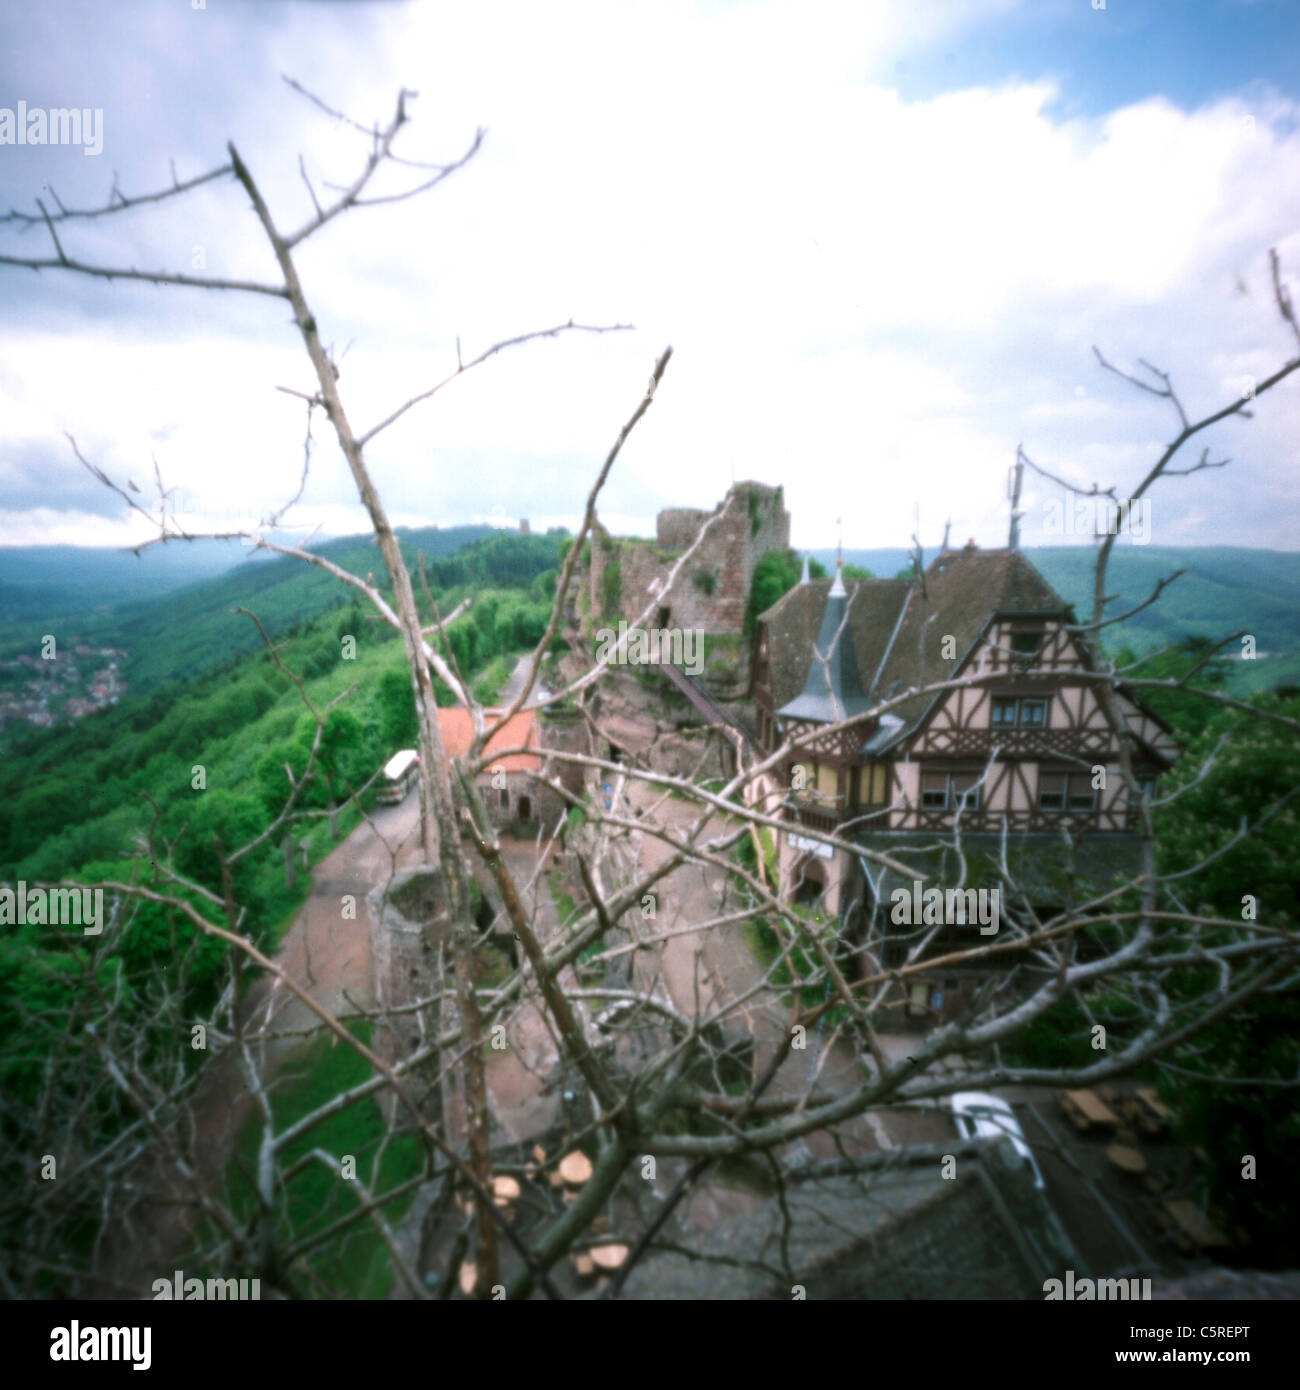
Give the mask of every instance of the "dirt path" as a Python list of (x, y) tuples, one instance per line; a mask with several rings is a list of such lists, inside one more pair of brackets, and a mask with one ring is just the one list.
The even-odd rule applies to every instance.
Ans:
[[(496, 705), (503, 708), (509, 706), (518, 696), (523, 687), (526, 678), (531, 656), (520, 656), (496, 699)], [(552, 693), (548, 686), (539, 679), (535, 685), (531, 696), (525, 708), (529, 708), (547, 698)]]
[[(560, 1057), (553, 1030), (537, 1005), (530, 1002), (518, 1010), (507, 1029), (508, 1049), (488, 1055), (488, 1079), (490, 1108), (497, 1127), (494, 1143), (515, 1143), (547, 1132), (562, 1115), (562, 1096), (545, 1085)], [(558, 914), (543, 874), (538, 874), (530, 887), (538, 857), (533, 842), (501, 837), (504, 858), (520, 890), (524, 910), (542, 942), (552, 941), (558, 930)]]
[[(688, 1015), (695, 1014), (697, 994), (701, 1010), (711, 1011), (748, 992), (762, 980), (762, 972), (736, 924), (673, 937), (660, 947), (658, 967), (676, 1008)], [(658, 882), (655, 932), (680, 931), (721, 914), (725, 874), (722, 869), (699, 863), (681, 865)], [(655, 816), (660, 825), (680, 835), (686, 833), (698, 815), (697, 805), (667, 797), (649, 785), (633, 782), (626, 788), (631, 808), (646, 814), (657, 805)], [(787, 1022), (769, 993), (743, 1006), (745, 1019), (758, 1047), (774, 1048)], [(674, 851), (656, 835), (644, 834), (640, 847), (639, 866), (643, 870), (659, 867)], [(716, 817), (701, 837), (702, 842), (715, 836), (723, 823)]]

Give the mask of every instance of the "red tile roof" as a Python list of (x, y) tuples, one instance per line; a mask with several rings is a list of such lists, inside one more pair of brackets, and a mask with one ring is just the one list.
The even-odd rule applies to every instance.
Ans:
[[(440, 728), (447, 756), (460, 756), (468, 751), (473, 733), (469, 713), (464, 707), (441, 707), (438, 712)], [(488, 743), (487, 750), (537, 746), (537, 727), (535, 710), (523, 710), (514, 715)], [(514, 753), (493, 760), (491, 766), (508, 772), (525, 770), (538, 771), (541, 761), (535, 753)], [(485, 716), (488, 727), (499, 718), (500, 711), (487, 710)]]

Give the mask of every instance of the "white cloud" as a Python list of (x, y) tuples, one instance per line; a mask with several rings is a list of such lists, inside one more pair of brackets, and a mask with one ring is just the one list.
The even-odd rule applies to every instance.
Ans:
[[(784, 483), (799, 545), (828, 544), (841, 514), (848, 545), (905, 544), (917, 499), (931, 541), (951, 516), (955, 533), (995, 545), (1005, 537), (1004, 473), (1018, 443), (1068, 476), (1131, 487), (1170, 430), (1169, 411), (1096, 370), (1092, 342), (1127, 370), (1143, 355), (1172, 370), (1192, 409), (1220, 404), (1237, 377), (1270, 369), (1292, 350), (1271, 306), (1264, 251), (1272, 243), (1300, 267), (1297, 106), (1269, 93), (1242, 94), (1189, 113), (1158, 97), (1096, 119), (1063, 119), (1048, 81), (965, 90), (908, 103), (887, 85), (891, 62), (917, 48), (949, 40), (1007, 6), (609, 5), (388, 8), (366, 65), (354, 64), (325, 8), (276, 29), (264, 54), (359, 116), (386, 115), (399, 83), (421, 91), (405, 153), (445, 159), (485, 124), (490, 134), (480, 157), (427, 199), (354, 213), (302, 251), (302, 274), (327, 340), (336, 344), (349, 411), (362, 428), (454, 367), (457, 333), (467, 356), (499, 337), (564, 321), (637, 323), (638, 333), (540, 343), (503, 356), (452, 386), (375, 441), (373, 469), (394, 516), (442, 523), (503, 515), (577, 519), (590, 479), (666, 343), (677, 350), (658, 398), (611, 479), (605, 512), (649, 522), (661, 505), (713, 505), (734, 476)], [(29, 319), (0, 348), (0, 394), (13, 433), (36, 444), (65, 428), (98, 441), (117, 467), (139, 469), (160, 430), (166, 476), (202, 501), (262, 511), (294, 491), (301, 458), (301, 407), (272, 387), (307, 384), (306, 364), (282, 304), (194, 297), (122, 345), (101, 316), (47, 333)], [(1168, 486), (1169, 541), (1295, 546), (1293, 527), (1272, 499), (1299, 422), (1291, 384), (1224, 433), (1240, 464)], [(280, 88), (237, 92), (203, 122), (205, 152), (220, 157), (218, 133), (233, 124), (284, 225), (294, 226), (311, 208), (295, 167), (300, 148), (315, 179), (344, 177), (365, 147)], [(202, 237), (225, 273), (270, 275), (244, 200), (229, 187), (205, 194), (198, 222), (135, 215), (129, 253), (158, 262)], [(318, 417), (316, 462), (302, 515), (333, 526), (359, 515), (350, 478)], [(11, 518), (10, 540), (40, 541), (46, 517)], [(143, 311), (140, 297), (113, 287), (120, 315)], [(309, 28), (312, 68), (294, 63)], [(44, 296), (54, 303), (68, 284), (49, 279)]]

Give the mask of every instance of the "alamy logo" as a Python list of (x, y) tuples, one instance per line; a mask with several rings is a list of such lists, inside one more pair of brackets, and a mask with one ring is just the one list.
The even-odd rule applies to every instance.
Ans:
[(0, 884), (0, 926), (25, 925), (78, 926), (87, 935), (99, 935), (103, 929), (103, 888), (78, 888), (28, 889), (26, 882), (20, 879), (16, 889)]
[(979, 924), (980, 935), (996, 934), (1000, 924), (1000, 889), (943, 889), (936, 886), (923, 889), (922, 882), (916, 879), (910, 887), (899, 887), (891, 892), (890, 921), (896, 925), (956, 925)]
[(154, 1301), (239, 1301), (260, 1300), (260, 1279), (210, 1278), (205, 1280), (195, 1277), (187, 1278), (178, 1269), (170, 1279), (164, 1277), (154, 1281), (152, 1287)]
[(134, 1370), (148, 1370), (151, 1365), (151, 1329), (131, 1327), (83, 1327), (74, 1319), (69, 1327), (55, 1327), (51, 1333), (50, 1359), (57, 1361), (132, 1361)]
[(703, 644), (704, 634), (702, 629), (630, 629), (626, 620), (620, 620), (618, 632), (608, 628), (600, 629), (596, 634), (598, 644), (596, 653), (598, 662), (620, 665), (672, 664), (683, 668), (688, 675), (697, 676), (703, 672)]
[(85, 156), (97, 156), (103, 152), (103, 108), (30, 108), (25, 101), (20, 99), (16, 108), (0, 108), (0, 145), (81, 145)]
[(1067, 1270), (1065, 1281), (1051, 1277), (1043, 1283), (1044, 1301), (1128, 1301), (1151, 1300), (1151, 1278), (1105, 1279), (1093, 1280), (1089, 1278), (1076, 1279), (1073, 1270)]
[(1064, 501), (1051, 499), (1044, 502), (1044, 530), (1050, 534), (1094, 536), (1128, 534), (1134, 544), (1147, 545), (1151, 538), (1151, 499), (1129, 499), (1123, 502), (1101, 495), (1081, 495), (1070, 493)]

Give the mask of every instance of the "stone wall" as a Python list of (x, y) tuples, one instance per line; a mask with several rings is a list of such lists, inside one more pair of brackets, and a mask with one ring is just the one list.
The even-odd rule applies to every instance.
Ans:
[(703, 510), (687, 508), (662, 509), (657, 518), (657, 540), (660, 550), (682, 552), (689, 547), (703, 524), (712, 513)]
[[(593, 756), (593, 751), (589, 729), (580, 712), (576, 708), (550, 706), (540, 711), (540, 742), (542, 750)], [(550, 775), (571, 793), (580, 797), (584, 791), (586, 775), (582, 765), (557, 759), (552, 762)]]
[(494, 824), (508, 833), (534, 834), (540, 821), (545, 832), (549, 834), (566, 813), (567, 805), (555, 790), (523, 771), (509, 771), (504, 774), (504, 787), (495, 787), (490, 773), (486, 772), (479, 779), (479, 788)]
[[(436, 996), (439, 990), (438, 943), (446, 934), (445, 893), (440, 870), (420, 865), (397, 872), (388, 888), (377, 887), (366, 897), (372, 924), (371, 941), (372, 979), (376, 1009), (381, 1012), (373, 1031), (372, 1046), (379, 1057), (390, 1063), (404, 1061), (441, 1027), (436, 1005), (417, 1013), (385, 1015), (384, 1010), (398, 1008), (416, 999)], [(388, 1123), (404, 1129), (414, 1124), (411, 1115), (387, 1087), (376, 1097)], [(431, 1092), (421, 1077), (411, 1076), (408, 1083), (414, 1095), (424, 1097), (423, 1112), (428, 1120), (439, 1117), (441, 1096), (436, 1086)], [(435, 1062), (424, 1069), (426, 1076), (437, 1074)]]
[[(782, 489), (749, 482), (735, 484), (712, 514), (684, 508), (666, 509), (658, 516), (656, 543), (614, 539), (600, 526), (592, 536), (588, 594), (595, 627), (622, 619), (632, 622), (648, 608), (647, 627), (697, 628), (712, 634), (737, 634), (742, 631), (748, 594), (757, 562), (772, 549), (788, 549), (790, 518), (784, 506)], [(670, 592), (663, 592), (663, 584), (678, 555), (690, 547), (709, 518), (716, 518), (692, 560), (684, 569)], [(606, 602), (606, 573), (613, 563), (618, 567), (617, 600), (611, 612)]]

